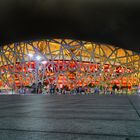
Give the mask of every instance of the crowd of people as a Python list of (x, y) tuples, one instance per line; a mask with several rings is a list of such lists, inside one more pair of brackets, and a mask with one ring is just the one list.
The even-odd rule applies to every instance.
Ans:
[[(92, 87), (84, 86), (86, 87), (79, 87), (73, 88), (71, 89), (67, 87), (69, 86), (58, 87), (56, 85), (52, 84), (45, 86), (44, 86), (40, 84), (38, 84), (38, 86), (33, 85), (30, 91), (31, 93), (44, 94), (53, 94), (51, 95), (58, 94), (64, 94), (62, 95), (71, 94), (75, 95), (78, 94), (98, 94), (96, 95), (101, 94), (111, 94), (109, 95), (117, 94), (127, 94), (131, 92), (131, 94), (134, 93), (134, 94), (138, 93), (138, 90), (132, 91), (131, 89), (131, 91), (127, 88), (120, 88), (115, 85), (112, 86), (112, 88), (106, 87), (102, 87), (102, 88), (98, 86)], [(22, 92), (26, 93), (26, 89), (22, 89), (25, 90)]]
[(140, 94), (140, 90), (139, 87), (134, 90), (130, 90), (127, 88), (121, 88), (115, 85), (114, 84), (111, 88), (107, 87), (96, 86), (92, 87), (86, 86), (83, 87), (81, 86), (74, 88), (70, 88), (67, 86), (66, 85), (60, 88), (53, 84), (43, 85), (40, 83), (39, 82), (37, 86), (36, 86), (35, 82), (30, 88), (29, 86), (27, 87), (23, 86), (17, 88), (19, 89), (16, 89), (15, 93), (22, 94), (43, 94), (58, 95), (62, 94), (63, 95), (84, 95), (88, 94), (97, 95), (101, 94), (106, 95), (123, 94)]
[(53, 85), (41, 86), (42, 85), (37, 86), (33, 85), (32, 87), (27, 87), (21, 86), (23, 87), (18, 87), (18, 88), (12, 91), (10, 89), (10, 91), (8, 90), (7, 92), (3, 92), (3, 90), (0, 90), (0, 94), (4, 93), (19, 94), (40, 94), (57, 95), (91, 95), (89, 94), (94, 95), (100, 95), (98, 94), (107, 95), (124, 94), (140, 94), (140, 89), (139, 87), (134, 90), (124, 89), (120, 88), (116, 88), (115, 86), (111, 89), (107, 87), (103, 87), (101, 88), (97, 86), (93, 87), (78, 87), (71, 89), (70, 89), (66, 86), (65, 86), (61, 88), (56, 87), (58, 86), (51, 84)]

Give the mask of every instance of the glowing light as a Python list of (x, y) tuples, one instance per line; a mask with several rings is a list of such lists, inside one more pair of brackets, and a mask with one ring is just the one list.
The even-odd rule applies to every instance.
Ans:
[(5, 88), (8, 88), (8, 85), (5, 85)]
[(34, 69), (29, 68), (28, 71), (32, 71)]
[(60, 84), (60, 88), (64, 87), (62, 86), (64, 85)]
[(41, 60), (41, 56), (37, 55), (39, 56), (36, 56), (37, 61), (38, 60)]
[(44, 64), (47, 64), (47, 61), (43, 61), (40, 63)]
[(33, 56), (33, 54), (28, 54), (28, 55), (31, 59)]

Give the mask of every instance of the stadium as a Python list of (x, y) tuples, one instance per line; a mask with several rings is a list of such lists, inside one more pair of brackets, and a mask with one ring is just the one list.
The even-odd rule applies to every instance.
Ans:
[(75, 40), (67, 39), (45, 39), (47, 40), (33, 41), (17, 43), (12, 44), (1, 47), (0, 52), (0, 86), (6, 88), (17, 89), (24, 86), (31, 86), (34, 84), (38, 86), (40, 84), (45, 86), (50, 85), (54, 85), (58, 88), (66, 87), (69, 89), (73, 89), (79, 87), (93, 87), (97, 86), (102, 88), (107, 87), (110, 89), (115, 85), (119, 88), (125, 88), (132, 91), (134, 87), (138, 87), (140, 83), (140, 55), (136, 52), (104, 44), (99, 44), (91, 42)]

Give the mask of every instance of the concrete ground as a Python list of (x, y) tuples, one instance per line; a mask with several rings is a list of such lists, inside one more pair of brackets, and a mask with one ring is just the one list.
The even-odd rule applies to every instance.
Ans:
[(114, 96), (103, 96), (83, 95), (71, 96), (61, 95), (57, 96), (37, 95), (14, 95), (12, 96), (0, 96), (0, 140), (50, 140), (48, 139), (55, 140), (140, 140), (140, 96), (136, 95), (130, 96)]

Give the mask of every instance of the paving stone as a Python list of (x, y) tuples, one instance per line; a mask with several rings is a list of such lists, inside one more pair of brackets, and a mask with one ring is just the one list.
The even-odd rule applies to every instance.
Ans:
[(24, 140), (28, 139), (38, 140), (50, 139), (54, 140), (65, 139), (72, 140), (70, 139), (80, 140), (84, 139), (88, 140), (92, 139), (99, 140), (139, 140), (140, 138), (140, 115), (139, 117), (140, 109), (139, 110), (140, 102), (140, 96), (136, 95), (132, 96), (121, 95), (123, 96), (92, 96), (94, 95), (77, 96), (59, 95), (61, 96), (35, 95), (23, 95), (21, 96), (17, 95), (12, 96), (0, 96), (0, 140)]

